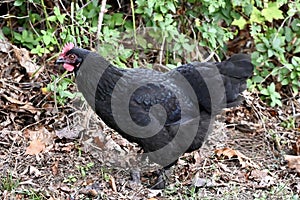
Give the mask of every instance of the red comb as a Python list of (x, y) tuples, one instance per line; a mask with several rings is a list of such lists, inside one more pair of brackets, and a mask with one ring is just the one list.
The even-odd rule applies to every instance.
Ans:
[(72, 43), (66, 43), (62, 50), (62, 52), (60, 56), (64, 56), (67, 52), (73, 48), (74, 48), (75, 45)]

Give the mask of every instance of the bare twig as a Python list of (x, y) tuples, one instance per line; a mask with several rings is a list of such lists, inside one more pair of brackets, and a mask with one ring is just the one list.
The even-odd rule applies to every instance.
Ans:
[[(213, 50), (208, 57), (203, 60), (203, 62), (207, 62), (208, 61), (215, 55), (217, 55)], [(218, 60), (221, 60), (219, 58), (218, 56)]]
[(5, 15), (1, 15), (0, 18), (6, 19), (13, 18), (20, 19), (29, 18), (29, 15), (18, 17), (14, 15), (6, 14)]
[(134, 34), (134, 38), (135, 46), (137, 44), (137, 40), (135, 39), (137, 38), (136, 34), (136, 30), (135, 15), (134, 4), (133, 0), (130, 0), (131, 9), (132, 13), (132, 18), (133, 28)]
[(100, 41), (99, 40), (101, 32), (103, 20), (104, 14), (106, 11), (105, 6), (106, 8), (106, 0), (102, 0), (100, 13), (99, 14), (98, 20), (97, 35), (97, 47), (100, 43)]
[(166, 37), (164, 35), (163, 40), (159, 54), (159, 64), (162, 65), (162, 61), (164, 49), (165, 41)]

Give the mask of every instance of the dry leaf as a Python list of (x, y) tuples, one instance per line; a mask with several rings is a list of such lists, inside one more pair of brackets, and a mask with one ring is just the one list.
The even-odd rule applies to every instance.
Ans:
[(276, 179), (269, 175), (267, 176), (262, 179), (261, 180), (259, 184), (260, 187), (268, 188), (276, 183)]
[(68, 144), (63, 144), (63, 148), (62, 146), (61, 151), (70, 152), (74, 149), (75, 146), (74, 143), (66, 143)]
[(219, 157), (223, 156), (228, 158), (229, 159), (236, 157), (239, 161), (243, 168), (248, 166), (256, 168), (260, 167), (252, 161), (250, 161), (252, 160), (241, 153), (237, 150), (232, 149), (227, 147), (226, 147), (222, 149), (219, 149), (215, 150), (215, 154)]
[(33, 166), (29, 166), (29, 174), (35, 176), (36, 177), (40, 177), (42, 173), (35, 167)]
[(31, 112), (33, 114), (34, 114), (38, 111), (37, 110), (33, 105), (32, 107), (32, 104), (28, 102), (28, 103), (20, 101), (19, 100), (8, 96), (4, 94), (1, 95), (8, 101), (13, 104), (17, 104), (16, 106), (18, 109), (19, 111), (20, 109), (25, 110)]
[(37, 112), (37, 108), (35, 108), (35, 107), (30, 104), (32, 103), (26, 103), (25, 105), (18, 107), (21, 109), (31, 112), (33, 114), (35, 114)]
[(285, 155), (285, 157), (284, 155), (286, 161), (288, 161), (288, 167), (291, 169), (295, 169), (296, 171), (296, 172), (300, 173), (300, 156)]
[(53, 174), (55, 177), (58, 173), (58, 168), (59, 160), (56, 160), (53, 164), (51, 168)]
[(25, 154), (34, 155), (35, 155), (41, 152), (45, 149), (45, 143), (40, 141), (39, 139), (34, 139), (36, 140), (31, 141), (29, 146), (27, 148)]
[(49, 93), (48, 89), (45, 87), (41, 88), (42, 95), (43, 94), (45, 95)]
[(82, 130), (83, 132), (84, 128), (80, 126), (78, 126), (72, 127), (71, 131), (70, 129), (68, 126), (64, 128), (55, 132), (55, 133), (61, 140), (62, 138), (73, 139), (78, 138), (79, 135)]
[(23, 131), (23, 135), (31, 140), (30, 145), (27, 147), (26, 152), (25, 154), (34, 155), (35, 155), (45, 150), (46, 144), (52, 144), (54, 139), (54, 134), (48, 131), (45, 127), (41, 126), (37, 128), (39, 129), (37, 130), (32, 131), (34, 130), (27, 129)]
[(3, 97), (11, 103), (21, 105), (27, 104), (23, 102), (13, 98), (5, 95), (6, 94), (2, 94)]
[(102, 149), (105, 147), (105, 143), (102, 141), (101, 140), (99, 136), (97, 136), (93, 138), (93, 142), (94, 142), (96, 146)]
[(293, 144), (292, 148), (293, 146), (293, 150), (296, 155), (300, 155), (300, 137), (298, 137), (295, 143), (296, 144)]
[(21, 48), (21, 49), (13, 45), (13, 50), (15, 54), (17, 59), (18, 59), (20, 65), (26, 69), (26, 71), (29, 75), (30, 76), (36, 73), (36, 75), (40, 72), (42, 71), (40, 66), (32, 62), (32, 58), (29, 56), (29, 52), (25, 48)]
[(96, 197), (98, 194), (98, 192), (94, 189), (90, 189), (92, 190), (88, 190), (86, 194), (87, 195), (92, 197)]
[(64, 185), (60, 187), (60, 191), (61, 190), (65, 192), (70, 193), (71, 191), (70, 187), (69, 187), (65, 185)]
[(200, 155), (198, 151), (195, 151), (195, 153), (193, 155), (195, 162), (196, 163), (201, 163), (202, 159), (203, 160)]
[(33, 130), (27, 129), (23, 131), (23, 133), (24, 137), (29, 138), (31, 140), (36, 140), (38, 139), (46, 145), (52, 144), (55, 137), (55, 134), (53, 132), (49, 132), (45, 127), (41, 126), (39, 126), (37, 130)]
[(114, 177), (110, 175), (110, 179), (109, 183), (112, 188), (113, 191), (116, 192), (117, 192), (117, 189)]
[(261, 180), (262, 179), (268, 175), (268, 170), (264, 169), (266, 170), (261, 170), (256, 169), (252, 170), (250, 175), (249, 178), (257, 180)]
[(223, 170), (226, 172), (231, 173), (232, 171), (232, 170), (228, 168), (225, 164), (221, 163), (218, 163), (218, 167), (219, 165), (221, 169), (222, 167), (222, 171)]
[(2, 30), (0, 30), (0, 39), (1, 37), (0, 42), (0, 51), (5, 53), (9, 53), (10, 49), (11, 49), (11, 45), (4, 36)]
[(276, 179), (272, 177), (267, 169), (261, 170), (255, 169), (253, 170), (252, 170), (250, 175), (249, 178), (250, 179), (254, 179), (254, 180), (259, 182), (259, 186), (265, 188), (271, 187), (270, 186), (275, 184)]

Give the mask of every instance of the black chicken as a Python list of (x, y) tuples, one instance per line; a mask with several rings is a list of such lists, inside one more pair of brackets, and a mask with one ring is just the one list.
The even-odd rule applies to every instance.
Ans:
[(57, 63), (63, 63), (64, 69), (75, 72), (77, 87), (83, 94), (88, 103), (105, 123), (131, 142), (135, 142), (140, 145), (145, 154), (150, 160), (167, 168), (175, 164), (179, 156), (186, 152), (191, 152), (201, 147), (207, 136), (211, 131), (215, 117), (223, 108), (237, 106), (241, 100), (240, 93), (246, 89), (246, 81), (252, 74), (253, 68), (249, 54), (237, 54), (222, 62), (214, 63), (207, 63), (195, 62), (184, 65), (165, 73), (147, 69), (122, 69), (115, 67), (97, 53), (75, 47), (70, 43), (65, 45)]

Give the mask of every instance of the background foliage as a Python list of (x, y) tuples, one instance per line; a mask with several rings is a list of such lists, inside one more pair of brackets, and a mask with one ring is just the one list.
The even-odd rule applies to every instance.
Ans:
[[(216, 53), (215, 59), (221, 59), (226, 55), (241, 52), (252, 53), (252, 60), (256, 67), (254, 76), (249, 82), (249, 86), (252, 91), (257, 90), (262, 99), (272, 106), (281, 106), (283, 98), (292, 97), (298, 94), (300, 83), (300, 21), (299, 16), (300, 4), (299, 0), (252, 1), (232, 0), (156, 0), (117, 1), (111, 0), (106, 3), (106, 10), (103, 16), (103, 23), (98, 23), (101, 18), (101, 1), (70, 1), (24, 0), (15, 1), (8, 1), (1, 4), (1, 29), (5, 36), (11, 40), (13, 44), (19, 45), (28, 49), (40, 59), (46, 59), (53, 55), (48, 61), (58, 55), (64, 43), (69, 42), (76, 42), (78, 46), (84, 47), (97, 48), (103, 56), (108, 58), (120, 67), (152, 67), (158, 64), (172, 68), (182, 63), (194, 60), (203, 60), (212, 52)], [(66, 95), (59, 101), (63, 102), (64, 98), (73, 96), (68, 93), (62, 93)], [(147, 29), (146, 35), (140, 33)], [(71, 82), (65, 80), (64, 85)], [(62, 91), (67, 89), (64, 87), (60, 87)], [(238, 46), (233, 46), (229, 44), (238, 44)], [(47, 88), (51, 89), (51, 85)]]

